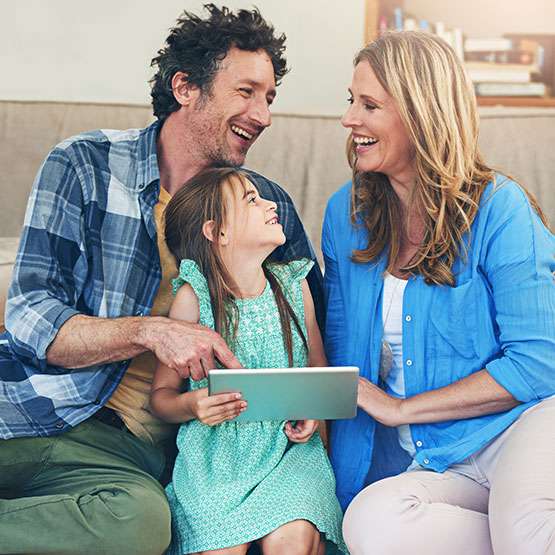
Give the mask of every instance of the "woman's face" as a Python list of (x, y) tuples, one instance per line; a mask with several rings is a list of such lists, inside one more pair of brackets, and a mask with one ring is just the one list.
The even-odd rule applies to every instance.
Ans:
[(407, 185), (412, 185), (414, 176), (411, 145), (408, 135), (393, 99), (382, 87), (368, 61), (360, 61), (355, 68), (352, 84), (349, 90), (350, 96), (349, 100), (350, 106), (342, 119), (343, 126), (351, 128), (358, 156), (357, 169), (363, 172), (380, 172), (386, 174), (392, 183), (397, 182)]

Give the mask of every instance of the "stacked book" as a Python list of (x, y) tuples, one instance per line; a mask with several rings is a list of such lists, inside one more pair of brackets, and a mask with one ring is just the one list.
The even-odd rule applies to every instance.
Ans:
[(468, 75), (475, 85), (476, 94), (480, 96), (545, 96), (547, 92), (546, 83), (539, 81), (540, 69), (538, 61), (541, 56), (540, 45), (536, 42), (528, 40), (513, 41), (507, 38), (475, 39), (467, 38), (464, 43), (464, 59)]

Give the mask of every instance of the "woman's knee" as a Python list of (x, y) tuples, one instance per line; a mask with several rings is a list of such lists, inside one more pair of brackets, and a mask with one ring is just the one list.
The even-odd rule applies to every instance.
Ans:
[(489, 517), (492, 544), (495, 553), (502, 553), (506, 555), (519, 555), (525, 553), (555, 553), (555, 499), (547, 495), (534, 495), (522, 496), (510, 503), (503, 502), (492, 495)]
[[(472, 510), (464, 510), (455, 503), (460, 496), (454, 495), (466, 484), (466, 479), (453, 474), (424, 471), (412, 471), (379, 481), (366, 488), (353, 499), (346, 512), (343, 524), (343, 535), (348, 548), (353, 555), (361, 555), (367, 553), (409, 553), (414, 546), (433, 537), (445, 545), (451, 545), (451, 530), (456, 530), (460, 523), (462, 530), (487, 528), (487, 516)], [(455, 500), (452, 507), (449, 497)], [(430, 553), (439, 552), (434, 550), (430, 546)]]
[(353, 500), (348, 507), (343, 520), (343, 533), (344, 539), (350, 551), (357, 554), (364, 553), (366, 547), (372, 543), (371, 538), (388, 534), (387, 528), (396, 520), (396, 516), (399, 512), (400, 501), (395, 490), (395, 482), (398, 477), (381, 480), (371, 485), (360, 492)]
[(549, 399), (541, 402), (524, 412), (509, 430), (509, 434), (502, 446), (498, 462), (491, 483), (491, 489), (489, 501), (489, 516), (492, 541), (495, 551), (503, 554), (538, 553), (555, 552), (555, 475), (552, 469), (555, 456), (555, 443), (549, 440), (555, 415), (555, 399)]

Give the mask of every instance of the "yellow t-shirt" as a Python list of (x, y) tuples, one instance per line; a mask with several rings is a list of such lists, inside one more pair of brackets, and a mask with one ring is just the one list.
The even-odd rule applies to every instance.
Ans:
[[(156, 356), (152, 352), (148, 351), (134, 357), (120, 384), (106, 405), (117, 413), (132, 433), (140, 439), (152, 445), (158, 445), (175, 435), (178, 425), (164, 422), (156, 418), (149, 412), (148, 408), (151, 385), (157, 361)], [(172, 287), (171, 280), (177, 276), (178, 272), (175, 260), (169, 251), (165, 242), (163, 221), (163, 212), (172, 196), (161, 186), (159, 200), (154, 209), (162, 274), (162, 280), (150, 314), (156, 316), (167, 316), (172, 302)]]

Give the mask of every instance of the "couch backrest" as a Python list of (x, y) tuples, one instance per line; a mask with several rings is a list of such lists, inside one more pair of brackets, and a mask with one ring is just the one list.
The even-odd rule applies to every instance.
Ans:
[[(27, 198), (35, 175), (43, 159), (52, 147), (66, 137), (92, 129), (144, 127), (153, 121), (150, 106), (144, 106), (0, 101), (0, 197), (2, 201), (0, 224), (0, 236), (18, 236), (21, 230)], [(272, 126), (264, 132), (248, 153), (246, 165), (272, 179), (289, 191), (295, 202), (315, 247), (319, 252), (321, 224), (324, 210), (328, 197), (351, 177), (345, 156), (345, 143), (348, 132), (340, 125), (339, 117), (313, 117), (278, 115), (273, 117)], [(551, 221), (555, 223), (555, 192), (553, 182), (555, 171), (555, 109), (483, 108), (480, 141), (487, 162), (508, 172), (524, 183), (536, 196)]]

